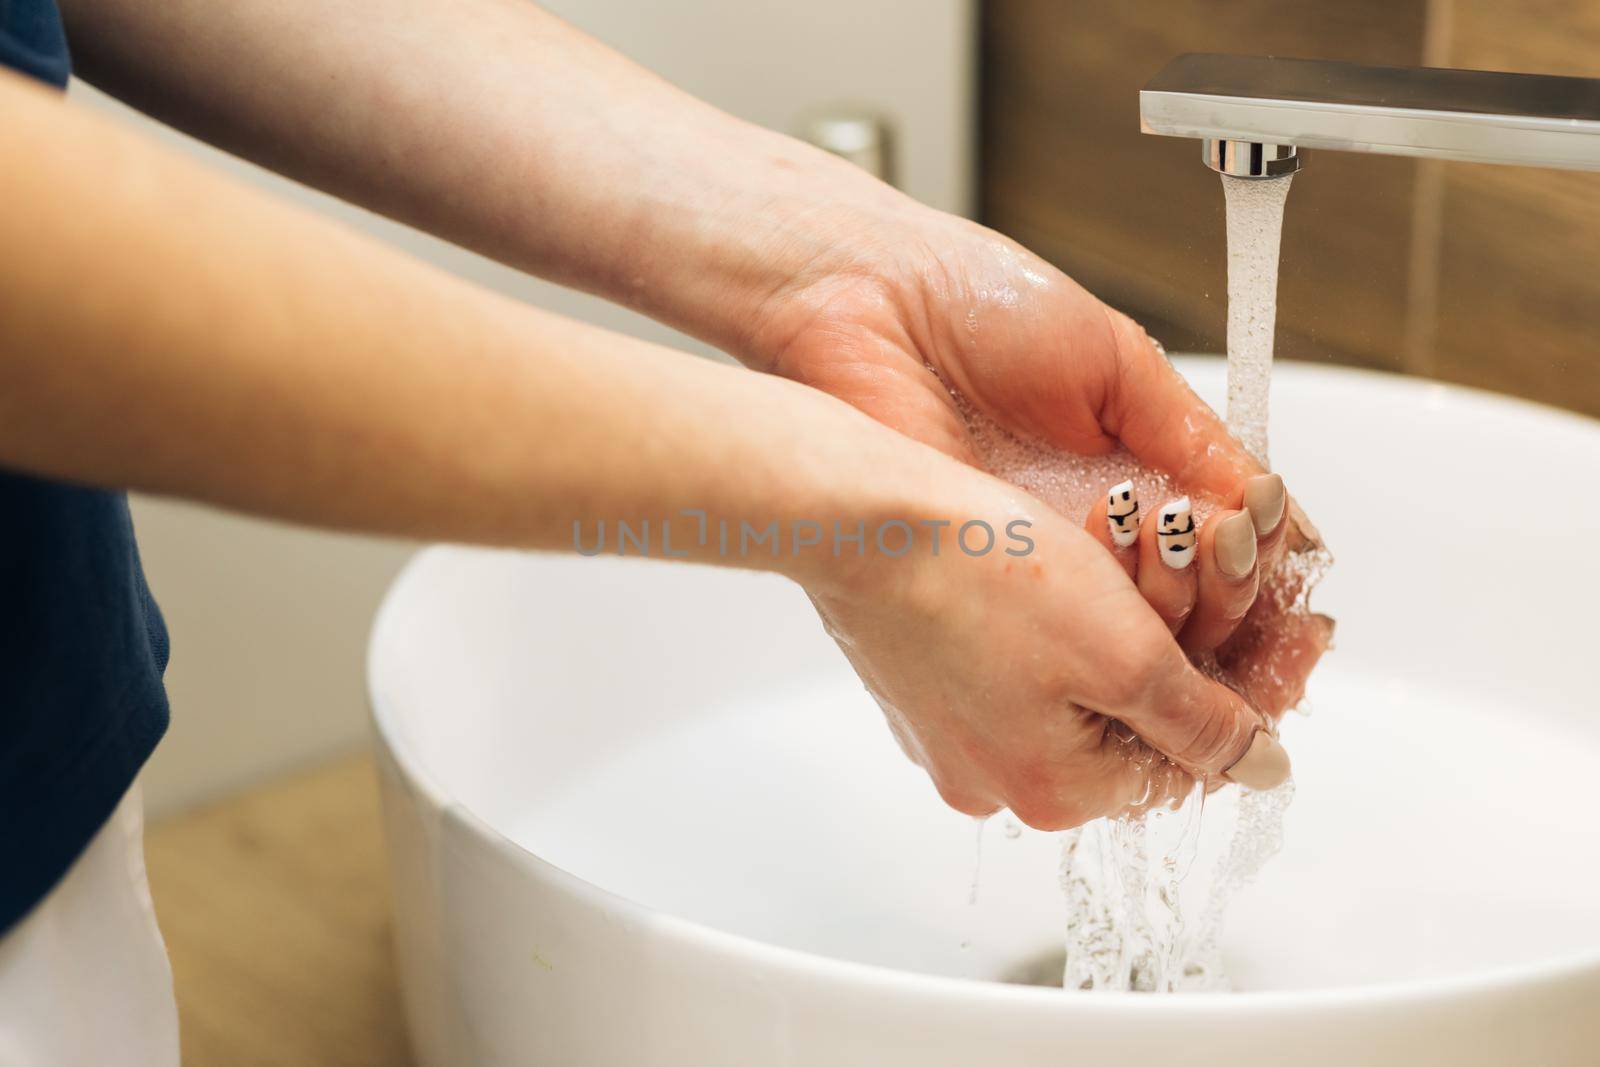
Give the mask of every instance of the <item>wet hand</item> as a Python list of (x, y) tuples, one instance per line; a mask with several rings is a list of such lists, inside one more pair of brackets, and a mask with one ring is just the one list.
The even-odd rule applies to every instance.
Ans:
[(1240, 695), (1198, 671), (1114, 557), (1084, 531), (1042, 503), (993, 479), (981, 478), (990, 488), (969, 513), (1026, 518), (1033, 549), (1024, 554), (921, 551), (861, 569), (848, 582), (810, 591), (824, 622), (880, 705), (901, 748), (929, 774), (944, 800), (959, 811), (983, 816), (1005, 806), (1037, 829), (1056, 829), (1186, 796), (1197, 777), (1267, 787), (1288, 774), (1287, 755), (1263, 730), (1264, 719)]
[[(955, 388), (983, 415), (1013, 433), (1082, 455), (1104, 454), (1120, 446), (1199, 500), (1226, 505), (1189, 534), (1187, 556), (1164, 553), (1160, 522), (1144, 522), (1128, 546), (1116, 546), (1103, 501), (1086, 520), (1089, 532), (1115, 555), (1123, 570), (1192, 655), (1212, 655), (1258, 681), (1250, 695), (1273, 717), (1298, 701), (1332, 628), (1325, 618), (1281, 627), (1283, 597), (1257, 597), (1263, 576), (1273, 576), (1286, 550), (1304, 548), (1313, 540), (1276, 476), (1265, 474), (1136, 324), (1012, 241), (964, 220), (921, 209), (884, 220), (854, 218), (841, 224), (831, 253), (815, 257), (771, 298), (751, 345), (752, 363), (827, 391), (902, 432), (972, 464), (981, 460), (969, 427), (950, 392)], [(1176, 500), (1142, 501), (1146, 516)]]
[(1283, 480), (1274, 473), (1247, 478), (1224, 507), (1200, 519), (1189, 496), (1146, 503), (1132, 480), (1115, 485), (1091, 509), (1085, 521), (1087, 531), (1111, 553), (1190, 654), (1201, 655), (1213, 652), (1232, 636), (1255, 602), (1263, 575), (1272, 576), (1283, 558), (1290, 523)]

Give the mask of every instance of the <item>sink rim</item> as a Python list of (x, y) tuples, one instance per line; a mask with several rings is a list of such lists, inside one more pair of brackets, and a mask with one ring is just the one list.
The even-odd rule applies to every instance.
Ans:
[[(567, 871), (512, 840), (467, 804), (454, 798), (404, 743), (397, 710), (389, 705), (378, 684), (381, 647), (410, 589), (439, 554), (493, 550), (430, 545), (410, 558), (379, 604), (368, 645), (367, 696), (378, 745), (411, 787), (440, 818), (454, 818), (498, 854), (596, 909), (632, 919), (687, 951), (734, 960), (770, 973), (835, 986), (894, 991), (909, 997), (1023, 1011), (1046, 1010), (1053, 1015), (1090, 1015), (1098, 1021), (1188, 1018), (1228, 1013), (1280, 1017), (1303, 1012), (1430, 1004), (1456, 1005), (1506, 992), (1526, 993), (1600, 975), (1600, 945), (1532, 962), (1495, 966), (1439, 977), (1413, 978), (1290, 990), (1260, 990), (1172, 996), (1066, 995), (1058, 989), (904, 970), (775, 944), (649, 907)], [(1553, 417), (1593, 433), (1600, 430), (1600, 421), (1547, 405), (1478, 389), (1375, 370), (1281, 361), (1275, 371), (1291, 377), (1336, 380), (1344, 384), (1379, 377), (1387, 389), (1411, 390), (1422, 404), (1441, 397)], [(1178, 366), (1210, 364), (1214, 371), (1218, 356), (1174, 356)]]
[[(441, 814), (455, 817), (498, 853), (609, 914), (627, 916), (690, 949), (711, 952), (798, 976), (880, 989), (894, 985), (907, 994), (936, 998), (953, 997), (968, 1005), (978, 1002), (1045, 1006), (1053, 1012), (1082, 1010), (1102, 1019), (1106, 1011), (1138, 1018), (1153, 1014), (1232, 1012), (1291, 1014), (1297, 1009), (1357, 1007), (1380, 1003), (1391, 1008), (1400, 1003), (1454, 1002), (1507, 990), (1562, 983), (1600, 972), (1600, 947), (1540, 962), (1497, 966), (1466, 974), (1295, 990), (1254, 990), (1166, 995), (1087, 993), (1074, 997), (1057, 988), (1015, 984), (977, 978), (930, 974), (834, 957), (734, 933), (643, 904), (595, 884), (543, 858), (505, 835), (466, 805), (447, 798), (417, 766), (411, 754), (394, 745), (381, 728), (382, 714), (374, 697), (373, 719), (379, 724), (379, 742), (413, 787), (426, 794)], [(414, 566), (408, 562), (402, 581)]]

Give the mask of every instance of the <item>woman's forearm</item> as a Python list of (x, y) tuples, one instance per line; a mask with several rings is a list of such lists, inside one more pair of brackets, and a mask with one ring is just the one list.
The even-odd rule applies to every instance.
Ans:
[(525, 0), (228, 0), (63, 0), (79, 69), (88, 79), (154, 115), (238, 154), (533, 273), (623, 302), (747, 359), (751, 332), (771, 296), (865, 227), (851, 223), (854, 212), (916, 213), (913, 202), (828, 154), (737, 120), (682, 92)]
[[(384, 533), (549, 548), (571, 547), (574, 521), (634, 524), (699, 510), (756, 524), (874, 520), (926, 511), (949, 479), (979, 478), (811, 389), (696, 359), (536, 311), (464, 283), (317, 217), (240, 187), (6, 74), (0, 76), (0, 247), (29, 250), (0, 260), (0, 464), (45, 475), (179, 495), (287, 519)], [(731, 559), (680, 534), (673, 554), (780, 569), (806, 581), (832, 565), (825, 550)]]

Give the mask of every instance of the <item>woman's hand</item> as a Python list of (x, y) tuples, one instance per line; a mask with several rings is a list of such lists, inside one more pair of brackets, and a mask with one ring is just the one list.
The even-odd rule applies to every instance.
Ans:
[[(905, 753), (927, 771), (945, 801), (960, 811), (981, 816), (1007, 806), (1024, 822), (1041, 829), (1065, 829), (1093, 818), (1186, 796), (1196, 777), (1226, 776), (1256, 787), (1274, 786), (1288, 774), (1288, 756), (1262, 728), (1264, 720), (1238, 694), (1199, 673), (1110, 553), (1052, 509), (1002, 483), (973, 474), (982, 496), (967, 498), (966, 513), (1026, 520), (1031, 546), (970, 556), (948, 540), (936, 556), (923, 544), (901, 559), (881, 560), (811, 595), (826, 624), (878, 702)], [(951, 489), (969, 483), (963, 474), (944, 481)]]
[[(1196, 549), (1178, 569), (1162, 562), (1161, 512), (1169, 500), (1139, 500), (1145, 523), (1113, 531), (1104, 497), (1089, 513), (1086, 529), (1109, 550), (1186, 650), (1196, 657), (1214, 653), (1241, 677), (1261, 678), (1251, 694), (1263, 712), (1276, 717), (1302, 697), (1306, 679), (1330, 637), (1327, 620), (1272, 627), (1286, 606), (1281, 597), (1256, 603), (1261, 576), (1273, 574), (1287, 549), (1306, 545), (1281, 478), (1261, 470), (1137, 325), (1016, 244), (982, 227), (926, 209), (890, 208), (879, 192), (868, 205), (811, 218), (832, 240), (770, 298), (745, 348), (747, 362), (825, 390), (904, 433), (970, 463), (981, 463), (980, 449), (950, 391), (958, 390), (983, 416), (1017, 435), (1085, 456), (1125, 447), (1147, 468), (1165, 473), (1185, 492), (1202, 494), (1224, 506), (1199, 527)], [(1255, 624), (1235, 640), (1235, 632), (1250, 611)], [(1115, 532), (1135, 535), (1132, 544), (1118, 545)]]

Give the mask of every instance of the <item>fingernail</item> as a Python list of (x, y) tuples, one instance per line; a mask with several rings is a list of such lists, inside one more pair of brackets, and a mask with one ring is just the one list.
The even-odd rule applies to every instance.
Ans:
[(1266, 536), (1277, 528), (1283, 517), (1287, 498), (1282, 477), (1277, 474), (1266, 474), (1250, 478), (1246, 481), (1243, 495), (1244, 505), (1251, 515), (1257, 536)]
[(1233, 578), (1244, 578), (1250, 573), (1255, 564), (1257, 552), (1257, 535), (1252, 516), (1247, 511), (1240, 511), (1217, 523), (1214, 541), (1214, 555), (1218, 568), (1226, 575)]
[(1110, 534), (1114, 544), (1119, 547), (1127, 547), (1136, 543), (1139, 526), (1138, 501), (1132, 480), (1127, 480), (1108, 490), (1107, 521)]
[(1161, 557), (1168, 566), (1174, 569), (1184, 569), (1195, 556), (1196, 538), (1189, 497), (1185, 496), (1167, 504), (1159, 511), (1158, 544)]
[(1223, 772), (1223, 777), (1244, 787), (1257, 790), (1271, 789), (1283, 783), (1289, 776), (1291, 769), (1290, 761), (1286, 751), (1278, 741), (1264, 728), (1258, 728), (1246, 753), (1230, 767)]

